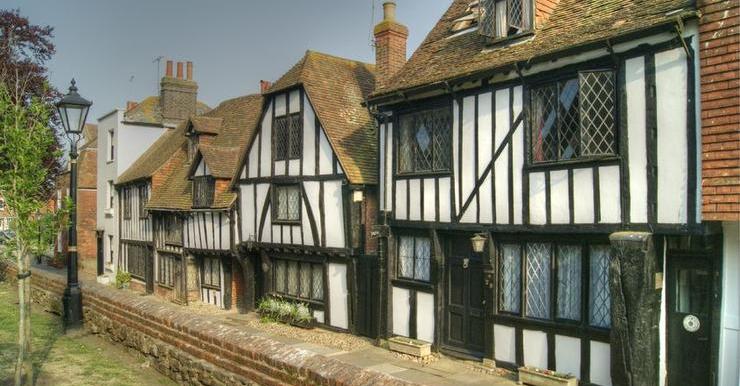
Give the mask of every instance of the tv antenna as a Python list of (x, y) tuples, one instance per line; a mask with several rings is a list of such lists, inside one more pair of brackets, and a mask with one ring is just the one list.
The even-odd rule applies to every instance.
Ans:
[(158, 83), (160, 78), (161, 78), (161, 62), (163, 58), (164, 57), (160, 55), (160, 56), (155, 57), (152, 62), (152, 63), (156, 63), (155, 72), (156, 72), (155, 85), (154, 95), (157, 95), (159, 91), (159, 87)]

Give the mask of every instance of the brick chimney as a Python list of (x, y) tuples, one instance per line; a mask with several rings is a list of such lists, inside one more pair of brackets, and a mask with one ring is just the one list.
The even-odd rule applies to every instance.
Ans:
[(263, 94), (272, 86), (272, 83), (269, 81), (264, 80), (260, 80), (260, 93)]
[(374, 27), (374, 31), (376, 55), (376, 87), (384, 84), (406, 63), (406, 47), (408, 35), (408, 31), (407, 27), (397, 22), (395, 18), (396, 5), (394, 1), (387, 1), (383, 3), (383, 9), (384, 17), (382, 21)]
[(196, 112), (197, 96), (197, 92), (198, 88), (197, 83), (192, 80), (192, 75), (193, 67), (192, 62), (187, 62), (187, 79), (183, 73), (183, 62), (177, 62), (177, 70), (176, 77), (173, 77), (173, 62), (169, 59), (166, 64), (166, 72), (160, 83), (160, 106), (164, 125), (176, 125), (187, 119)]
[(127, 101), (126, 110), (127, 111), (128, 111), (136, 107), (139, 104), (135, 101)]

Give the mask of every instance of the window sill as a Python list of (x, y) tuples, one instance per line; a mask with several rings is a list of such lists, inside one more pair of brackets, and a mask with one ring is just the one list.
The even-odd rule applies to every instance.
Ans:
[(296, 296), (273, 291), (269, 293), (271, 297), (285, 299), (293, 301), (296, 301), (304, 303), (308, 303), (309, 305), (316, 306), (315, 310), (316, 309), (323, 310), (324, 304), (324, 300), (309, 299), (303, 298)]
[(112, 217), (114, 216), (114, 212), (113, 208), (109, 208), (105, 209), (104, 213), (106, 217)]
[(533, 29), (528, 31), (517, 34), (504, 37), (498, 37), (494, 38), (488, 37), (486, 43), (486, 49), (495, 49), (504, 47), (512, 45), (520, 42), (534, 36), (535, 33)]
[(611, 164), (621, 162), (621, 157), (614, 155), (607, 156), (604, 156), (557, 161), (531, 162), (525, 166), (525, 171), (545, 170), (549, 169), (566, 168), (582, 166), (599, 166), (602, 164)]
[(439, 171), (437, 172), (407, 172), (397, 173), (394, 175), (395, 179), (404, 179), (423, 178), (428, 177), (426, 178), (441, 177), (450, 177), (452, 173), (451, 171)]
[(391, 284), (396, 287), (410, 289), (418, 290), (426, 292), (434, 292), (434, 285), (429, 282), (424, 282), (411, 279), (401, 278), (391, 279)]
[(157, 282), (158, 287), (164, 288), (169, 290), (173, 290), (174, 289), (174, 285), (170, 285)]
[(201, 287), (205, 289), (210, 289), (220, 291), (221, 289), (220, 285), (218, 286), (207, 284), (201, 284)]
[(297, 225), (301, 225), (302, 223), (300, 219), (296, 220), (284, 220), (272, 219), (272, 224), (275, 225), (292, 225), (290, 226)]

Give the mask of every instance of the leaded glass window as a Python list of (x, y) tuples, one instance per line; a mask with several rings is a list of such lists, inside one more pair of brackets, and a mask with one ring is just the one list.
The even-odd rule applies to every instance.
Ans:
[(528, 243), (526, 248), (527, 254), (527, 261), (526, 304), (527, 308), (526, 313), (527, 316), (540, 319), (550, 319), (550, 264), (552, 252), (552, 245), (548, 243)]
[(398, 255), (399, 259), (398, 266), (398, 277), (422, 281), (430, 281), (431, 247), (431, 239), (424, 237), (400, 236), (398, 244)]
[(203, 258), (201, 265), (201, 282), (202, 286), (207, 287), (220, 288), (221, 283), (220, 272), (220, 259), (216, 258)]
[(558, 161), (616, 154), (616, 122), (615, 118), (616, 102), (616, 90), (613, 71), (590, 71), (580, 73), (575, 77), (539, 86), (531, 91), (531, 128), (530, 137), (532, 162)]
[(581, 245), (559, 245), (557, 253), (557, 317), (562, 319), (577, 320), (581, 319)]
[(300, 220), (301, 201), (300, 196), (300, 189), (298, 185), (278, 185), (274, 186), (274, 195), (273, 212), (274, 221), (291, 222), (295, 222)]
[(281, 160), (296, 159), (301, 157), (302, 143), (302, 125), (300, 113), (295, 113), (288, 115), (274, 118), (273, 131), (273, 145), (275, 154), (273, 158), (277, 161)]
[(405, 114), (399, 118), (400, 130), (400, 137), (398, 153), (398, 167), (400, 173), (425, 172), (442, 172), (450, 170), (451, 160), (451, 131), (452, 119), (449, 107), (440, 108)]
[(609, 246), (592, 246), (590, 249), (590, 271), (589, 310), (589, 321), (590, 325), (598, 327), (609, 328), (611, 324), (610, 292), (609, 285)]
[(521, 285), (521, 246), (517, 244), (508, 244), (503, 246), (500, 267), (501, 276), (500, 295), (500, 309), (505, 312), (520, 313)]
[(324, 293), (323, 285), (324, 279), (323, 265), (321, 263), (301, 262), (295, 260), (277, 259), (273, 259), (273, 288), (275, 293), (285, 296), (302, 300), (323, 301)]
[(482, 35), (494, 38), (502, 38), (519, 34), (531, 30), (533, 25), (532, 0), (481, 0), (480, 5), (479, 31)]

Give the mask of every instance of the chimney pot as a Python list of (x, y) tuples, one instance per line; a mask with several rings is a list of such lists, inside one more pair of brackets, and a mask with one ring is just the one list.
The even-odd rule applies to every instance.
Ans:
[(183, 63), (181, 62), (177, 62), (177, 79), (183, 79)]
[(268, 81), (264, 80), (260, 80), (260, 91), (263, 95), (272, 85), (272, 83)]
[(166, 65), (166, 75), (164, 76), (171, 77), (173, 76), (173, 61), (171, 60), (167, 60)]
[(138, 105), (138, 103), (134, 101), (127, 101), (127, 104), (126, 111), (128, 111), (134, 108)]
[(395, 21), (395, 16), (396, 6), (395, 1), (387, 1), (383, 3), (384, 21)]
[(193, 65), (192, 61), (188, 61), (187, 63), (186, 61), (186, 74), (187, 80), (192, 80), (193, 72)]

